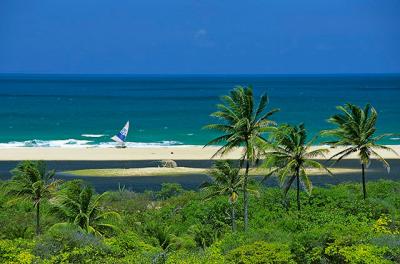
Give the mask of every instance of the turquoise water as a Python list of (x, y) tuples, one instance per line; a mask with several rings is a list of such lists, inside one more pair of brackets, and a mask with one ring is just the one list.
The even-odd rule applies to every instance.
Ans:
[[(325, 120), (336, 111), (334, 106), (348, 102), (362, 105), (370, 101), (379, 111), (378, 133), (391, 132), (400, 133), (400, 75), (316, 76), (250, 76), (93, 76), (32, 76), (0, 75), (0, 147), (9, 146), (57, 146), (68, 147), (92, 145), (105, 147), (110, 145), (110, 137), (119, 131), (128, 119), (132, 126), (128, 136), (129, 146), (150, 145), (203, 145), (216, 134), (200, 129), (213, 120), (208, 115), (214, 111), (220, 95), (226, 94), (236, 85), (253, 85), (256, 95), (266, 91), (270, 98), (270, 106), (282, 108), (280, 112), (273, 117), (276, 121), (294, 123), (304, 122), (311, 135), (329, 127)], [(382, 142), (389, 144), (400, 144), (400, 138), (395, 136)]]

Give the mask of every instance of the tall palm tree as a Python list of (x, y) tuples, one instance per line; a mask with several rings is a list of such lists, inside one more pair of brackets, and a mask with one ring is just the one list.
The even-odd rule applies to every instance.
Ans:
[(329, 151), (326, 149), (311, 149), (312, 144), (314, 143), (316, 138), (315, 138), (306, 143), (307, 137), (306, 129), (303, 124), (297, 126), (281, 125), (272, 135), (273, 143), (266, 146), (266, 151), (267, 151), (263, 166), (272, 170), (265, 177), (275, 174), (279, 177), (284, 194), (286, 196), (295, 179), (296, 181), (297, 197), (297, 208), (300, 212), (300, 184), (302, 184), (307, 192), (311, 193), (312, 187), (312, 183), (309, 178), (306, 170), (312, 168), (320, 170), (324, 170), (328, 173), (331, 174), (330, 170), (320, 163), (313, 159), (317, 157), (322, 157)]
[(210, 174), (213, 179), (213, 183), (208, 183), (203, 186), (205, 190), (209, 192), (206, 199), (212, 197), (226, 195), (228, 196), (228, 200), (231, 206), (231, 212), (232, 230), (235, 231), (236, 229), (235, 214), (235, 206), (239, 195), (239, 191), (242, 183), (242, 179), (239, 174), (240, 169), (234, 166), (232, 161), (220, 160), (215, 162)]
[(68, 222), (73, 223), (87, 232), (96, 235), (102, 235), (107, 230), (116, 229), (112, 222), (120, 219), (120, 215), (115, 212), (103, 212), (100, 207), (100, 200), (107, 194), (106, 192), (100, 195), (95, 196), (93, 188), (84, 184), (82, 181), (76, 180), (64, 184), (63, 188), (59, 192), (57, 196), (51, 200), (54, 210), (57, 214)]
[(248, 173), (250, 165), (257, 159), (258, 155), (257, 147), (260, 143), (260, 141), (264, 141), (263, 133), (268, 132), (275, 123), (268, 119), (280, 109), (274, 109), (268, 112), (265, 112), (268, 102), (268, 96), (264, 93), (260, 98), (259, 102), (256, 108), (252, 87), (246, 87), (238, 86), (227, 95), (221, 97), (222, 103), (217, 105), (218, 110), (210, 115), (223, 121), (217, 124), (209, 124), (204, 128), (218, 131), (224, 134), (210, 141), (205, 146), (222, 143), (225, 144), (212, 156), (223, 155), (235, 148), (240, 147), (244, 147), (243, 156), (241, 157), (240, 168), (245, 163), (246, 168), (243, 177), (243, 182), (242, 187), (244, 203), (244, 227), (247, 231), (248, 223), (248, 195), (247, 191), (248, 179)]
[(28, 198), (33, 201), (33, 205), (36, 210), (36, 235), (39, 235), (41, 231), (40, 224), (40, 206), (42, 201), (49, 198), (56, 187), (61, 182), (54, 179), (55, 174), (55, 170), (47, 170), (45, 161), (22, 161), (11, 172), (13, 176), (9, 184), (8, 193), (16, 196), (20, 198)]
[(336, 114), (329, 118), (328, 122), (337, 126), (337, 128), (329, 130), (322, 131), (321, 134), (326, 136), (330, 136), (334, 138), (333, 140), (327, 142), (330, 146), (335, 147), (341, 146), (345, 148), (334, 155), (329, 159), (336, 159), (335, 163), (336, 163), (353, 153), (357, 153), (361, 162), (363, 196), (365, 200), (367, 196), (366, 188), (365, 169), (370, 165), (371, 157), (375, 157), (382, 163), (389, 173), (390, 167), (388, 163), (376, 150), (382, 150), (391, 151), (397, 154), (393, 149), (379, 144), (378, 141), (392, 134), (383, 134), (379, 136), (375, 136), (376, 128), (376, 123), (378, 115), (376, 110), (368, 103), (363, 109), (355, 105), (348, 103), (343, 106), (339, 106), (336, 108), (342, 112), (340, 114)]

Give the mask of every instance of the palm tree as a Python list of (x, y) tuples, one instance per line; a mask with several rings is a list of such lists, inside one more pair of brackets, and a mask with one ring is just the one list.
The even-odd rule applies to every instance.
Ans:
[(112, 224), (112, 220), (120, 219), (120, 215), (115, 212), (103, 212), (100, 207), (100, 200), (107, 194), (106, 192), (100, 195), (95, 196), (93, 188), (82, 183), (83, 181), (75, 180), (64, 184), (63, 188), (59, 192), (59, 193), (55, 198), (51, 200), (54, 210), (57, 214), (68, 222), (72, 223), (81, 228), (88, 233), (96, 235), (102, 235), (107, 230), (111, 229), (115, 230), (117, 228)]
[(330, 136), (334, 138), (334, 140), (326, 142), (333, 147), (343, 146), (345, 148), (334, 155), (329, 159), (336, 159), (335, 163), (336, 163), (353, 153), (357, 153), (361, 161), (363, 197), (365, 200), (367, 196), (365, 182), (365, 170), (369, 165), (372, 157), (376, 157), (386, 168), (389, 174), (390, 167), (387, 161), (377, 152), (375, 150), (382, 150), (391, 151), (397, 154), (393, 149), (379, 144), (379, 140), (392, 134), (383, 134), (379, 136), (374, 136), (376, 129), (376, 123), (378, 115), (376, 110), (368, 103), (363, 109), (355, 105), (349, 103), (342, 106), (338, 106), (337, 109), (342, 113), (334, 115), (328, 119), (328, 122), (337, 126), (337, 128), (329, 130), (322, 131), (321, 134), (326, 136)]
[(312, 183), (309, 178), (307, 173), (307, 169), (314, 168), (314, 169), (323, 170), (331, 174), (328, 168), (313, 159), (317, 157), (323, 157), (328, 150), (326, 149), (311, 149), (312, 144), (315, 142), (315, 138), (306, 143), (307, 135), (304, 125), (302, 124), (297, 126), (281, 125), (272, 135), (273, 143), (266, 145), (266, 155), (263, 166), (272, 170), (265, 177), (276, 174), (279, 178), (285, 197), (293, 183), (296, 179), (297, 199), (297, 208), (300, 212), (300, 184), (302, 184), (307, 192), (311, 193), (312, 187)]
[(43, 199), (48, 199), (53, 191), (55, 191), (56, 187), (61, 181), (54, 179), (55, 174), (55, 170), (47, 170), (45, 161), (23, 161), (18, 164), (16, 168), (11, 171), (13, 176), (9, 184), (9, 188), (8, 193), (14, 195), (18, 196), (20, 198), (28, 198), (32, 200), (34, 208), (36, 208), (36, 235), (40, 235), (40, 206)]
[(210, 141), (205, 146), (222, 143), (224, 144), (213, 156), (221, 155), (221, 156), (238, 147), (244, 147), (243, 156), (241, 157), (240, 168), (246, 162), (246, 168), (243, 177), (242, 187), (244, 203), (244, 227), (247, 231), (248, 223), (248, 195), (247, 190), (249, 165), (257, 159), (258, 155), (257, 147), (261, 142), (266, 140), (262, 137), (263, 133), (268, 132), (275, 123), (268, 119), (276, 112), (280, 109), (274, 109), (265, 113), (266, 108), (268, 104), (268, 96), (263, 93), (256, 108), (255, 105), (252, 87), (246, 87), (238, 86), (227, 95), (221, 97), (222, 103), (217, 105), (218, 110), (210, 115), (217, 118), (223, 123), (206, 125), (205, 128), (215, 130), (224, 133), (224, 134)]
[(220, 160), (215, 162), (210, 174), (213, 179), (213, 183), (203, 184), (204, 189), (209, 192), (206, 199), (212, 197), (224, 195), (228, 195), (228, 200), (231, 206), (231, 212), (232, 230), (235, 231), (236, 229), (235, 214), (235, 207), (238, 197), (239, 190), (242, 184), (242, 180), (239, 174), (240, 169), (235, 167), (234, 166), (232, 161)]

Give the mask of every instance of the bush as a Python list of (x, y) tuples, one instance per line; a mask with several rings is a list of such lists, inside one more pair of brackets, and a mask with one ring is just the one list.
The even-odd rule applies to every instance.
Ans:
[(30, 264), (35, 260), (35, 256), (29, 252), (33, 244), (33, 242), (20, 239), (14, 240), (0, 240), (0, 263), (26, 264)]
[(115, 255), (123, 257), (131, 255), (139, 255), (144, 253), (152, 255), (159, 253), (161, 249), (148, 244), (139, 238), (137, 234), (131, 231), (127, 231), (129, 232), (124, 232), (118, 236), (112, 238), (106, 239), (106, 245), (110, 246)]
[(162, 183), (161, 191), (157, 192), (157, 198), (162, 199), (160, 200), (165, 200), (174, 196), (176, 196), (183, 193), (184, 190), (180, 184), (176, 183)]
[(329, 247), (325, 249), (325, 253), (329, 256), (331, 256), (331, 261), (334, 261), (336, 263), (341, 263), (364, 264), (388, 264), (393, 263), (384, 257), (388, 250), (387, 248), (378, 247), (373, 245), (368, 245), (364, 244), (354, 245), (346, 247), (338, 247), (334, 244), (329, 246)]
[(182, 250), (173, 252), (167, 255), (167, 258), (165, 264), (223, 264), (227, 262), (224, 257), (219, 250), (215, 247), (211, 247), (205, 250), (192, 251)]
[(103, 243), (101, 239), (90, 234), (85, 233), (75, 226), (71, 224), (57, 224), (50, 229), (45, 235), (41, 237), (34, 247), (33, 252), (36, 256), (45, 259), (50, 259), (53, 261), (71, 261), (76, 263), (79, 259), (85, 259), (89, 260), (96, 257), (105, 255), (110, 252), (110, 249)]
[(388, 250), (385, 254), (385, 258), (389, 259), (395, 263), (400, 263), (400, 234), (394, 235), (396, 234), (385, 234), (371, 239), (370, 243), (378, 247), (383, 247), (388, 249)]
[(227, 260), (233, 263), (252, 264), (261, 264), (276, 263), (274, 264), (283, 263), (295, 263), (292, 257), (293, 257), (288, 246), (288, 245), (276, 243), (268, 243), (263, 241), (259, 241), (248, 245), (241, 246), (231, 251), (227, 255)]

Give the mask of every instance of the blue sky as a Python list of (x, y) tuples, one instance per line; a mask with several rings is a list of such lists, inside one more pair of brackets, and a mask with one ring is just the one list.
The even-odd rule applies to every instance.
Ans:
[(0, 0), (0, 73), (103, 74), (291, 74), (362, 73), (400, 73), (400, 0), (249, 0), (244, 1), (226, 0), (149, 0), (143, 1), (123, 0)]

